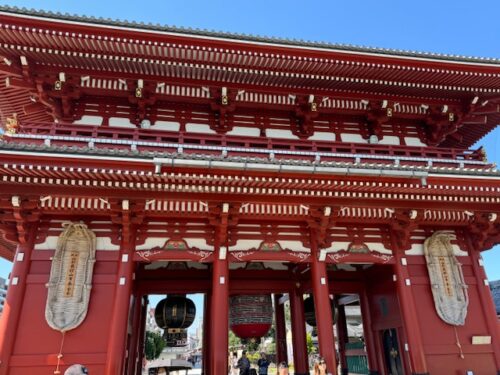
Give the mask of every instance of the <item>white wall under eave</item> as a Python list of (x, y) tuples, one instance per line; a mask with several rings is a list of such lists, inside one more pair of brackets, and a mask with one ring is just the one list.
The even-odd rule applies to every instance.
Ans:
[(129, 118), (117, 117), (110, 117), (108, 123), (110, 127), (115, 127), (132, 128), (136, 128), (137, 126), (131, 122)]
[[(406, 256), (407, 255), (411, 255), (422, 256), (424, 255), (424, 247), (423, 243), (419, 244), (412, 244), (411, 248), (410, 249), (405, 251)], [(451, 244), (453, 250), (453, 254), (456, 256), (467, 256), (469, 255), (467, 251), (463, 251), (459, 246), (455, 244)]]
[(156, 130), (171, 131), (177, 132), (180, 128), (180, 123), (176, 122), (164, 121), (156, 121), (155, 124), (150, 126), (150, 129)]
[[(370, 251), (374, 251), (378, 252), (382, 254), (392, 254), (391, 250), (386, 248), (382, 243), (376, 242), (364, 242), (364, 243), (368, 248)], [(331, 253), (340, 251), (344, 250), (346, 252), (351, 242), (335, 242), (328, 248), (324, 249), (327, 253)]]
[[(120, 249), (120, 246), (115, 244), (111, 243), (111, 237), (96, 237), (96, 251), (116, 251)], [(58, 236), (47, 236), (44, 242), (39, 244), (36, 244), (34, 248), (36, 250), (55, 250), (57, 245)]]
[(334, 141), (336, 140), (336, 136), (334, 133), (328, 132), (314, 132), (314, 133), (310, 138), (309, 136), (308, 140), (313, 141), (326, 141), (326, 142), (330, 141)]
[(273, 129), (266, 129), (265, 132), (267, 137), (272, 138), (291, 139), (298, 140), (299, 138), (293, 134), (291, 130)]
[(400, 138), (395, 136), (385, 136), (380, 140), (379, 140), (378, 144), (383, 145), (400, 145)]
[(366, 144), (368, 143), (366, 139), (365, 139), (359, 134), (342, 133), (341, 136), (341, 140), (342, 142), (351, 143), (361, 143)]
[(417, 137), (405, 137), (404, 139), (407, 146), (423, 147), (427, 146), (425, 143), (421, 142), (421, 140)]
[(231, 131), (227, 132), (227, 135), (236, 136), (240, 136), (259, 137), (260, 135), (260, 129), (252, 127), (241, 127), (235, 126)]
[(190, 123), (186, 123), (186, 132), (196, 133), (207, 134), (216, 134), (216, 132), (210, 128), (211, 127), (207, 124), (200, 124)]
[(103, 116), (97, 116), (85, 115), (79, 120), (73, 121), (73, 124), (77, 125), (81, 125), (98, 126), (102, 125), (103, 120)]

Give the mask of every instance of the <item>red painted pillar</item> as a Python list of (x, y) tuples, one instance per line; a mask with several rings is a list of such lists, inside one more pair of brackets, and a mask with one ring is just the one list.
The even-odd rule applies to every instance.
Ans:
[(210, 373), (210, 330), (211, 320), (210, 316), (211, 310), (211, 294), (210, 292), (205, 295), (204, 304), (203, 330), (203, 334), (202, 341), (203, 342), (202, 349), (202, 357), (203, 375), (209, 375)]
[(498, 373), (500, 374), (500, 339), (499, 335), (500, 327), (496, 314), (496, 308), (493, 301), (487, 277), (485, 273), (479, 250), (473, 247), (469, 238), (469, 245), (471, 249), (470, 254), (474, 274), (476, 278), (478, 294), (480, 299), (484, 317), (488, 328), (488, 333), (491, 337), (492, 345), (493, 350)]
[(130, 239), (123, 239), (121, 247), (114, 299), (114, 304), (109, 335), (107, 360), (105, 373), (108, 375), (119, 375), (123, 374), (123, 369), (126, 356), (126, 341), (129, 310), (133, 283), (134, 267), (133, 254), (135, 246), (135, 232), (131, 232)]
[(274, 294), (275, 323), (275, 335), (276, 347), (277, 363), (286, 362), (288, 363), (287, 347), (286, 338), (286, 328), (285, 313), (284, 304), (280, 304), (279, 300), (282, 296), (282, 294)]
[(333, 324), (331, 307), (331, 303), (329, 295), (328, 279), (327, 275), (325, 262), (321, 262), (317, 259), (319, 254), (315, 230), (311, 230), (310, 234), (311, 254), (311, 274), (315, 308), (315, 313), (317, 326), (319, 350), (320, 354), (324, 359), (326, 363), (328, 372), (337, 375), (337, 368), (334, 337), (333, 330)]
[(134, 375), (136, 370), (138, 358), (139, 357), (138, 350), (140, 327), (142, 316), (142, 312), (143, 308), (142, 304), (143, 300), (141, 295), (136, 294), (134, 295), (133, 310), (133, 320), (131, 337), (129, 342), (128, 351), (128, 359), (126, 373), (130, 375)]
[(137, 353), (138, 358), (136, 364), (136, 369), (134, 375), (142, 375), (143, 362), (145, 355), (145, 345), (146, 323), (147, 318), (149, 301), (147, 296), (143, 296), (142, 301), (141, 318), (140, 322), (138, 338)]
[(346, 345), (348, 342), (348, 336), (346, 318), (345, 309), (345, 305), (338, 305), (338, 317), (336, 326), (339, 346), (339, 353), (341, 369), (341, 375), (348, 375), (349, 371), (348, 366), (346, 352)]
[(379, 373), (378, 369), (377, 354), (376, 338), (374, 336), (374, 332), (371, 317), (369, 302), (366, 290), (362, 290), (364, 291), (359, 294), (360, 300), (360, 305), (362, 317), (366, 351), (367, 352), (369, 371), (369, 375), (378, 375)]
[(214, 247), (214, 260), (212, 266), (212, 289), (211, 310), (210, 319), (211, 317), (210, 336), (210, 361), (211, 375), (223, 375), (227, 373), (228, 369), (228, 335), (229, 323), (228, 325), (229, 313), (228, 305), (229, 291), (228, 284), (229, 278), (227, 254), (223, 250), (221, 253), (221, 246), (218, 233), (219, 229), (216, 232)]
[[(407, 266), (403, 265), (402, 259), (404, 252), (396, 247), (396, 241), (392, 238), (393, 250), (395, 258), (394, 269), (395, 274), (397, 291), (402, 318), (407, 340), (408, 356), (410, 360), (410, 367), (413, 375), (424, 375), (428, 373), (420, 326), (416, 311), (416, 307), (411, 287), (411, 281)], [(401, 347), (405, 348), (405, 343), (401, 343)]]
[(28, 237), (26, 243), (18, 245), (11, 274), (6, 298), (2, 315), (0, 319), (0, 375), (6, 375), (8, 372), (8, 367), (15, 340), (26, 289), (27, 277), (29, 273), (31, 258), (38, 227), (38, 223), (30, 225)]
[(308, 357), (306, 339), (305, 322), (304, 307), (303, 294), (296, 288), (289, 293), (290, 303), (292, 332), (293, 348), (295, 375), (308, 375), (309, 373)]

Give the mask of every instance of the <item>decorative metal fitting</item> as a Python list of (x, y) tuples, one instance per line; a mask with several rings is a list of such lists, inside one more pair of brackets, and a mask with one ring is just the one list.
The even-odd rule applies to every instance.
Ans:
[(56, 80), (54, 86), (54, 90), (59, 91), (62, 89), (63, 82), (59, 80)]
[(450, 112), (448, 115), (448, 119), (451, 123), (452, 122), (455, 120), (455, 116), (454, 113)]
[(388, 108), (387, 107), (386, 112), (387, 117), (392, 117), (393, 115), (393, 110), (392, 108)]
[(229, 100), (227, 95), (222, 95), (221, 100), (221, 104), (223, 105), (227, 105), (229, 104)]
[(142, 92), (142, 88), (138, 87), (135, 90), (135, 97), (138, 98), (142, 98), (143, 93)]

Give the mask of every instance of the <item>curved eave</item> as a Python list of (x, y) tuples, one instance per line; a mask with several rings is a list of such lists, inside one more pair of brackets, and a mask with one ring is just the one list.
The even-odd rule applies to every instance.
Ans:
[(16, 246), (10, 242), (6, 241), (0, 234), (0, 258), (3, 258), (9, 261), (13, 261), (16, 249)]
[(14, 15), (55, 22), (62, 22), (76, 24), (102, 26), (107, 28), (126, 29), (136, 32), (150, 32), (199, 38), (208, 38), (212, 39), (279, 46), (286, 46), (306, 49), (325, 50), (342, 53), (350, 53), (368, 55), (378, 55), (390, 57), (441, 61), (468, 64), (480, 64), (500, 66), (500, 59), (446, 54), (385, 48), (380, 48), (324, 42), (299, 40), (286, 38), (262, 36), (227, 32), (213, 31), (202, 29), (187, 28), (164, 25), (113, 19), (71, 14), (6, 6), (0, 6), (0, 14)]

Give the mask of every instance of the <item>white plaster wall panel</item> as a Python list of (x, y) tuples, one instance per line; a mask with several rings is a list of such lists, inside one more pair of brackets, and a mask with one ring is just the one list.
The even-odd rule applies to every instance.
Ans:
[(98, 126), (102, 125), (103, 119), (103, 117), (99, 116), (84, 115), (80, 120), (73, 121), (73, 124), (78, 125), (85, 125)]
[(309, 136), (308, 140), (313, 141), (335, 141), (336, 139), (336, 137), (334, 133), (326, 132), (314, 132), (314, 133), (310, 138)]
[(204, 239), (200, 239), (196, 238), (197, 239), (189, 238), (185, 238), (186, 244), (187, 242), (188, 247), (192, 248), (196, 248), (202, 250), (213, 251), (214, 249), (212, 245), (207, 245), (206, 241)]
[(355, 143), (364, 143), (364, 144), (368, 143), (366, 139), (365, 139), (359, 134), (342, 133), (341, 136), (341, 140), (342, 142)]
[[(375, 251), (384, 254), (392, 254), (392, 251), (384, 246), (384, 244), (377, 242), (364, 242), (364, 244), (368, 247), (370, 251)], [(346, 251), (351, 243), (352, 242), (344, 242), (340, 241), (338, 242), (336, 241), (332, 243), (332, 244), (329, 248), (323, 249), (328, 253), (342, 251), (342, 250)]]
[(260, 129), (256, 128), (248, 127), (241, 127), (235, 126), (231, 131), (227, 132), (227, 135), (240, 136), (260, 137)]
[(180, 130), (180, 123), (176, 122), (166, 121), (156, 121), (155, 124), (150, 127), (150, 129), (168, 131), (174, 131), (176, 132)]
[(395, 136), (385, 136), (380, 140), (379, 140), (378, 144), (383, 145), (400, 145), (400, 138)]
[(304, 247), (301, 241), (278, 241), (282, 248), (284, 249), (288, 249), (292, 251), (308, 252), (311, 250), (305, 247)]
[(421, 142), (421, 140), (419, 138), (415, 137), (406, 137), (404, 138), (406, 145), (410, 146), (421, 147), (425, 147), (426, 145), (425, 143)]
[(177, 122), (171, 121), (156, 121), (154, 125), (151, 125), (150, 129), (158, 130), (162, 130), (174, 132), (178, 132), (181, 127), (181, 124)]
[(136, 246), (136, 250), (150, 250), (157, 247), (161, 247), (166, 243), (167, 239), (163, 237), (149, 237), (145, 240), (144, 244), (138, 245)]
[(109, 120), (109, 126), (114, 127), (132, 128), (136, 128), (136, 125), (131, 122), (128, 118), (116, 117), (110, 117)]
[(252, 249), (252, 248), (257, 249), (260, 245), (262, 241), (263, 240), (237, 240), (236, 244), (233, 246), (229, 246), (229, 251), (244, 251)]
[(211, 127), (207, 124), (201, 124), (187, 123), (186, 126), (186, 131), (188, 132), (206, 134), (216, 134), (216, 132), (210, 128)]
[(265, 132), (267, 137), (272, 138), (291, 139), (300, 139), (292, 133), (291, 130), (271, 129), (266, 129)]
[[(112, 243), (110, 237), (96, 237), (96, 251), (116, 251), (120, 249), (120, 246)], [(55, 250), (56, 246), (57, 246), (58, 236), (47, 236), (44, 242), (39, 244), (36, 244), (34, 248), (36, 250)]]
[[(410, 249), (405, 251), (405, 254), (408, 255), (423, 256), (424, 254), (424, 247), (423, 243), (419, 244), (412, 244), (412, 245)], [(463, 251), (458, 245), (454, 244), (452, 244), (452, 246), (453, 252), (455, 256), (467, 256), (469, 255), (467, 251)]]

